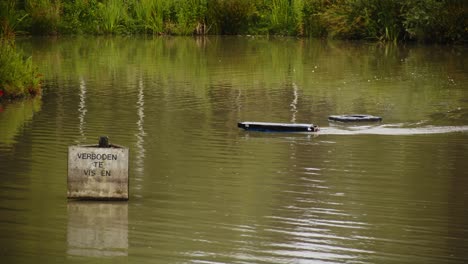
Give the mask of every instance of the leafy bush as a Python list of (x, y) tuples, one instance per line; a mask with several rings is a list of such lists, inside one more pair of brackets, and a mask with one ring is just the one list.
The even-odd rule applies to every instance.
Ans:
[(74, 34), (89, 33), (96, 33), (99, 25), (99, 8), (97, 0), (76, 0), (72, 1), (64, 1), (62, 4), (62, 19), (58, 30), (62, 33), (70, 33)]
[(438, 0), (409, 0), (404, 2), (403, 7), (403, 23), (409, 38), (418, 40), (427, 41), (447, 42), (450, 41), (468, 41), (467, 36), (468, 30), (467, 26), (468, 12), (468, 3), (463, 0), (446, 0), (442, 1)]
[(329, 1), (319, 0), (305, 0), (303, 7), (302, 14), (303, 18), (302, 19), (303, 31), (304, 35), (308, 36), (317, 37), (323, 37), (327, 35), (327, 28), (323, 22), (322, 24), (321, 15), (326, 9), (329, 5)]
[(31, 21), (30, 23), (31, 29), (31, 33), (36, 34), (57, 34), (59, 24), (61, 17), (60, 18), (61, 8), (61, 0), (26, 0), (26, 10), (30, 16)]
[(329, 6), (320, 14), (321, 22), (325, 25), (330, 36), (335, 37), (351, 39), (373, 39), (383, 41), (397, 41), (401, 35), (402, 29), (402, 24), (400, 20), (400, 12), (401, 6), (400, 1), (372, 0), (341, 0), (334, 3)]
[(21, 53), (17, 51), (13, 39), (9, 39), (2, 37), (0, 39), (0, 98), (17, 98), (40, 93), (41, 85), (40, 86), (41, 76), (37, 73), (37, 69), (33, 65), (31, 57), (24, 59)]
[(208, 15), (217, 33), (231, 35), (246, 33), (255, 24), (254, 21), (258, 21), (257, 15), (258, 15), (256, 6), (254, 2), (249, 0), (218, 0), (216, 1), (211, 1), (209, 6)]

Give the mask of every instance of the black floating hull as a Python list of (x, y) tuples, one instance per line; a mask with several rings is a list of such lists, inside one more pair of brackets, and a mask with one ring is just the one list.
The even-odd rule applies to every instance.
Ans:
[(354, 115), (332, 115), (328, 117), (328, 120), (332, 121), (345, 122), (381, 122), (382, 120), (382, 118), (377, 116), (356, 114)]
[(320, 129), (316, 125), (310, 124), (287, 123), (278, 123), (256, 122), (239, 122), (237, 127), (247, 130), (251, 131), (272, 132), (316, 132)]

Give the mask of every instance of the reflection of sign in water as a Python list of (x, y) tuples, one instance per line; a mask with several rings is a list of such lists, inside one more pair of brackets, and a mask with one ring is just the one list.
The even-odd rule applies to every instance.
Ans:
[(73, 201), (68, 203), (68, 229), (67, 233), (68, 251), (68, 255), (101, 257), (104, 256), (128, 256), (128, 203), (95, 202)]
[(68, 165), (68, 198), (113, 199), (128, 199), (128, 149), (120, 147), (113, 146), (109, 148), (100, 148), (96, 146), (69, 146)]

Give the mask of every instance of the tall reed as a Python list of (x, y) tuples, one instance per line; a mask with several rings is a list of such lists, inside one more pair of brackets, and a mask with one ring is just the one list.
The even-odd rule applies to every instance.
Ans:
[(304, 7), (305, 5), (304, 0), (294, 0), (293, 3), (292, 9), (293, 9), (295, 27), (295, 31), (297, 35), (303, 36), (305, 32), (304, 27)]
[(271, 10), (270, 17), (270, 24), (272, 32), (273, 33), (287, 34), (290, 28), (290, 25), (292, 20), (292, 16), (291, 7), (288, 0), (271, 0), (270, 5)]
[(158, 33), (160, 34), (164, 32), (164, 19), (165, 15), (169, 13), (170, 2), (162, 0), (140, 0), (135, 2), (134, 6), (136, 18), (136, 23), (139, 30), (147, 33)]
[(109, 34), (116, 33), (120, 32), (123, 27), (121, 23), (123, 18), (126, 14), (126, 11), (124, 2), (120, 0), (107, 0), (104, 2), (99, 4), (99, 9), (102, 21), (101, 23), (102, 27), (100, 30), (104, 33)]
[(206, 17), (208, 0), (179, 0), (174, 2), (177, 24), (176, 28), (175, 33), (183, 35), (187, 35), (195, 33), (199, 34), (203, 34), (207, 33), (208, 29), (206, 23)]

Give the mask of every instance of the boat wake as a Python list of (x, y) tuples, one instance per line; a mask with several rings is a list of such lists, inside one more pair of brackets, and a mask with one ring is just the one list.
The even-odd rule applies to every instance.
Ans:
[(387, 124), (383, 125), (373, 125), (351, 126), (339, 126), (321, 127), (318, 134), (323, 135), (362, 135), (366, 134), (385, 135), (409, 135), (432, 134), (438, 134), (459, 132), (468, 133), (468, 126), (435, 126), (413, 127), (404, 127), (404, 124)]

